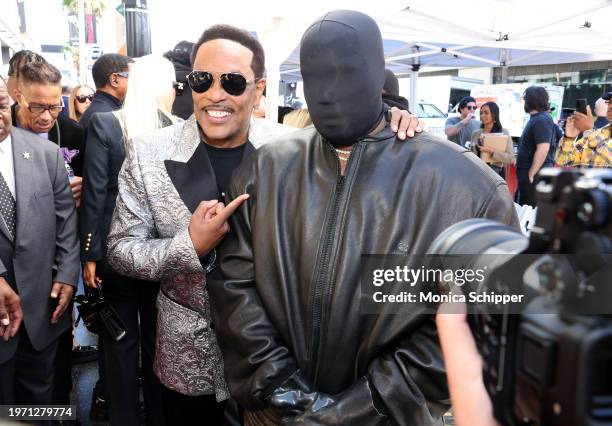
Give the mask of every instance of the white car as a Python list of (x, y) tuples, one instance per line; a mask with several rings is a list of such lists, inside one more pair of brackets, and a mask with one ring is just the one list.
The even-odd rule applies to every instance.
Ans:
[(416, 114), (418, 118), (423, 119), (426, 123), (430, 132), (441, 135), (442, 137), (446, 138), (444, 130), (447, 117), (447, 115), (440, 110), (434, 105), (430, 103), (421, 101), (417, 102), (416, 111), (411, 111)]

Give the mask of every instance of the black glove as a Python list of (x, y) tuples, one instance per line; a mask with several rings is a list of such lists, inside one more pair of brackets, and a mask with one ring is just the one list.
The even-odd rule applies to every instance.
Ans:
[(298, 370), (286, 380), (269, 396), (266, 399), (267, 404), (275, 409), (276, 412), (282, 417), (290, 417), (298, 415), (305, 411), (312, 402), (314, 392), (311, 384), (303, 374), (301, 370)]
[(274, 407), (281, 418), (282, 424), (287, 425), (307, 424), (312, 425), (340, 425), (345, 424), (382, 425), (387, 423), (388, 419), (374, 404), (374, 395), (365, 376), (345, 391), (335, 395), (330, 395), (312, 390), (312, 386), (299, 370), (298, 370), (268, 397), (267, 401), (270, 406)]

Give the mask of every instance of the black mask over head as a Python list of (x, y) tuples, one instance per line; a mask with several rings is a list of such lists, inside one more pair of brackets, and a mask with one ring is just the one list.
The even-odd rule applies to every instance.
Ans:
[(322, 136), (334, 145), (339, 146), (353, 145), (359, 138), (365, 136), (377, 126), (383, 114), (382, 92), (385, 79), (385, 65), (382, 39), (380, 31), (374, 20), (365, 14), (353, 11), (340, 10), (328, 13), (311, 25), (302, 38), (300, 50), (300, 64), (304, 85), (304, 93), (313, 124)]

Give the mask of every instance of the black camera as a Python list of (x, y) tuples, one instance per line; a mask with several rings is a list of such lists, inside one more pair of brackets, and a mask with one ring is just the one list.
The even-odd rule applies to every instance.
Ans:
[(442, 233), (433, 244), (430, 252), (444, 255), (473, 254), (474, 264), (478, 264), (479, 254), (504, 253), (479, 290), (507, 294), (523, 293), (528, 296), (520, 313), (513, 312), (505, 305), (468, 305), (468, 320), (482, 358), (484, 383), (493, 403), (495, 417), (504, 425), (612, 425), (612, 171), (604, 169), (582, 171), (551, 168), (541, 170), (536, 186), (538, 211), (529, 238), (506, 226), (489, 220), (475, 219), (458, 223)]
[(106, 335), (118, 342), (126, 335), (126, 326), (112, 306), (103, 298), (103, 288), (100, 282), (96, 288), (86, 287), (86, 295), (79, 295), (75, 298), (79, 315), (79, 319), (82, 318), (87, 329), (91, 332), (100, 335)]

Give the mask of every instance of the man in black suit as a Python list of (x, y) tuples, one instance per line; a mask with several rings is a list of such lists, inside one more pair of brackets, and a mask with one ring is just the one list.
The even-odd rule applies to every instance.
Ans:
[[(71, 325), (70, 315), (65, 313), (73, 294), (79, 276), (79, 251), (75, 205), (68, 181), (64, 159), (57, 145), (41, 139), (30, 132), (12, 126), (11, 111), (7, 89), (0, 79), (0, 200), (0, 301), (11, 301), (7, 316), (0, 311), (0, 331), (5, 337), (14, 336), (0, 345), (0, 404), (48, 404), (52, 403), (53, 365), (59, 338)], [(19, 323), (19, 310), (15, 308), (16, 298), (7, 288), (7, 284), (18, 295), (23, 307), (23, 322), (17, 332), (15, 328)], [(43, 115), (54, 115), (55, 102), (45, 101)], [(40, 105), (31, 100), (29, 107)]]
[(86, 130), (93, 115), (100, 112), (108, 112), (116, 110), (120, 108), (127, 92), (127, 83), (130, 67), (133, 60), (126, 56), (118, 54), (104, 54), (97, 59), (92, 68), (92, 74), (96, 88), (93, 100), (89, 107), (82, 116), (80, 120), (82, 127)]
[[(134, 61), (129, 57), (118, 54), (104, 54), (97, 59), (92, 68), (92, 74), (96, 88), (92, 102), (80, 119), (80, 123), (85, 130), (86, 134), (94, 114), (110, 112), (120, 109), (126, 94), (130, 67)], [(98, 348), (98, 365), (99, 379), (96, 383), (92, 397), (92, 405), (91, 416), (102, 420), (107, 418), (107, 412), (106, 401), (107, 401), (105, 377), (106, 375), (102, 339), (99, 339)]]

